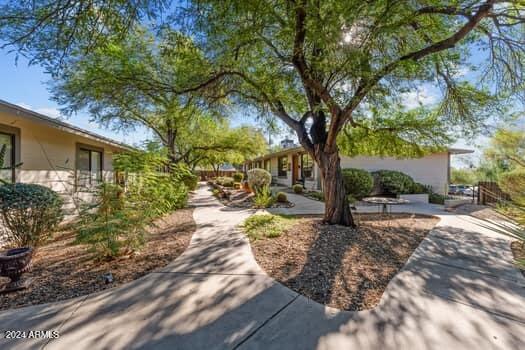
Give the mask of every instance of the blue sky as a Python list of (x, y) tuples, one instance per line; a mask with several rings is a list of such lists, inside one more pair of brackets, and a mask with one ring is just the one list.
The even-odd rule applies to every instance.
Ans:
[[(52, 99), (47, 87), (46, 82), (49, 78), (39, 66), (28, 66), (27, 60), (20, 56), (17, 63), (14, 53), (10, 53), (5, 49), (0, 51), (0, 98), (7, 101), (52, 117), (61, 118), (77, 126), (126, 143), (136, 145), (147, 139), (152, 137), (151, 132), (144, 127), (133, 132), (125, 133), (112, 131), (101, 127), (95, 123), (90, 122), (90, 117), (88, 113), (80, 113), (69, 118), (60, 117), (59, 106)], [(477, 152), (472, 156), (454, 157), (453, 166), (463, 167), (472, 162), (476, 163), (483, 147), (487, 140), (484, 136), (469, 142), (461, 140), (453, 146), (472, 149)], [(418, 101), (424, 104), (435, 102), (437, 92), (430, 86), (423, 86), (417, 91), (406, 95), (406, 105), (415, 107)], [(238, 111), (232, 119), (232, 125), (247, 124), (256, 124), (255, 118)]]

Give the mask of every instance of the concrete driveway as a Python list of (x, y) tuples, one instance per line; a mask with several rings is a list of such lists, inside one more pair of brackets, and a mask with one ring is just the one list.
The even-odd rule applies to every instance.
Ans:
[(405, 266), (389, 284), (378, 306), (373, 310), (358, 312), (346, 312), (326, 307), (299, 295), (269, 278), (257, 265), (251, 253), (249, 243), (235, 227), (253, 212), (226, 208), (213, 198), (205, 187), (201, 186), (192, 200), (196, 208), (194, 213), (198, 228), (187, 251), (170, 265), (163, 269), (118, 288), (60, 303), (28, 307), (0, 313), (1, 330), (58, 330), (61, 337), (55, 339), (0, 339), (1, 349), (215, 349), (490, 349), (523, 349), (525, 345), (525, 279), (513, 265), (507, 233), (512, 227), (427, 208), (439, 216), (441, 221), (416, 250)]

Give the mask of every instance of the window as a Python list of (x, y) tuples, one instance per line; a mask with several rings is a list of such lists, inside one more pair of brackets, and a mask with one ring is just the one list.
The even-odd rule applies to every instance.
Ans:
[(102, 181), (103, 159), (103, 151), (100, 149), (96, 149), (90, 148), (83, 146), (78, 146), (77, 151), (77, 187), (89, 187), (98, 183)]
[(282, 177), (286, 177), (287, 176), (288, 164), (288, 157), (286, 156), (282, 157), (279, 157), (278, 160), (278, 176)]
[(302, 154), (301, 157), (301, 172), (302, 178), (307, 179), (313, 179), (313, 165), (314, 163), (312, 157), (307, 154)]
[(5, 133), (0, 133), (0, 151), (3, 155), (3, 162), (0, 166), (0, 179), (7, 182), (15, 182), (15, 150), (14, 135)]

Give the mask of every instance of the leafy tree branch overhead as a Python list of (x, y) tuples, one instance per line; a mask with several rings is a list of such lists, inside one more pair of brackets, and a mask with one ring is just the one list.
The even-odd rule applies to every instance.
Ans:
[[(325, 222), (352, 225), (353, 221), (344, 192), (338, 153), (415, 154), (442, 147), (458, 135), (473, 135), (481, 131), (489, 118), (504, 114), (507, 106), (518, 100), (524, 101), (525, 25), (523, 1), (482, 0), (478, 1), (431, 1), (283, 0), (195, 0), (176, 4), (142, 1), (125, 6), (119, 1), (111, 1), (101, 7), (106, 10), (78, 11), (82, 1), (69, 4), (71, 13), (81, 15), (68, 18), (76, 29), (63, 32), (58, 18), (47, 22), (46, 11), (37, 11), (45, 2), (8, 3), (0, 16), (1, 33), (15, 48), (45, 65), (57, 76), (67, 72), (66, 65), (56, 65), (58, 56), (49, 53), (65, 52), (68, 61), (89, 56), (93, 47), (108, 50), (133, 36), (137, 23), (162, 24), (160, 32), (188, 39), (188, 45), (199, 58), (181, 62), (160, 50), (130, 60), (129, 64), (118, 64), (112, 59), (101, 66), (126, 66), (122, 75), (107, 83), (118, 84), (126, 77), (136, 77), (130, 90), (121, 90), (124, 105), (145, 99), (167, 108), (166, 102), (176, 103), (174, 109), (206, 105), (210, 103), (234, 103), (272, 113), (295, 131), (299, 140), (320, 168), (326, 200)], [(408, 110), (403, 104), (404, 94), (423, 84), (430, 84), (440, 89), (439, 101), (416, 111)], [(137, 69), (145, 59), (153, 66), (144, 80), (140, 74), (126, 75), (127, 68)], [(92, 34), (97, 15), (107, 27), (94, 47)], [(480, 80), (463, 79), (459, 72), (465, 68), (475, 71)], [(168, 11), (170, 16), (158, 16), (159, 10)], [(60, 40), (46, 41), (51, 33)], [(112, 99), (108, 91), (105, 102), (111, 103)], [(144, 21), (148, 16), (159, 21)], [(109, 12), (114, 18), (106, 23)], [(71, 98), (65, 94), (64, 103)]]
[[(523, 97), (523, 70), (525, 46), (523, 4), (516, 1), (458, 1), (451, 4), (443, 1), (419, 2), (372, 1), (296, 1), (194, 1), (188, 10), (195, 15), (188, 31), (199, 34), (201, 48), (213, 56), (222, 73), (230, 72), (221, 79), (226, 89), (237, 102), (270, 110), (296, 132), (299, 140), (320, 167), (327, 197), (325, 220), (332, 223), (353, 224), (343, 195), (338, 153), (340, 147), (345, 153), (366, 152), (376, 154), (417, 153), (429, 148), (444, 146), (458, 134), (472, 135), (482, 130), (489, 117), (504, 114), (506, 102)], [(434, 106), (428, 106), (416, 116), (402, 106), (402, 94), (423, 83), (430, 83), (441, 88), (441, 100)], [(457, 72), (463, 67), (478, 69), (483, 79), (477, 82), (462, 80)], [(486, 61), (469, 64), (477, 53), (487, 55)]]

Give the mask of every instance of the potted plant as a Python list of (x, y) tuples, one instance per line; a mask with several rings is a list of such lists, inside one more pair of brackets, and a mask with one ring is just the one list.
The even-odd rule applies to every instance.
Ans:
[(21, 280), (21, 275), (31, 269), (31, 261), (35, 248), (42, 243), (62, 220), (63, 216), (62, 209), (63, 201), (57, 193), (46, 187), (34, 184), (15, 183), (17, 184), (4, 183), (0, 188), (0, 231), (4, 239), (11, 248), (0, 252), (0, 276), (8, 277), (11, 281), (0, 288), (0, 293), (10, 292), (27, 287), (28, 281)]

